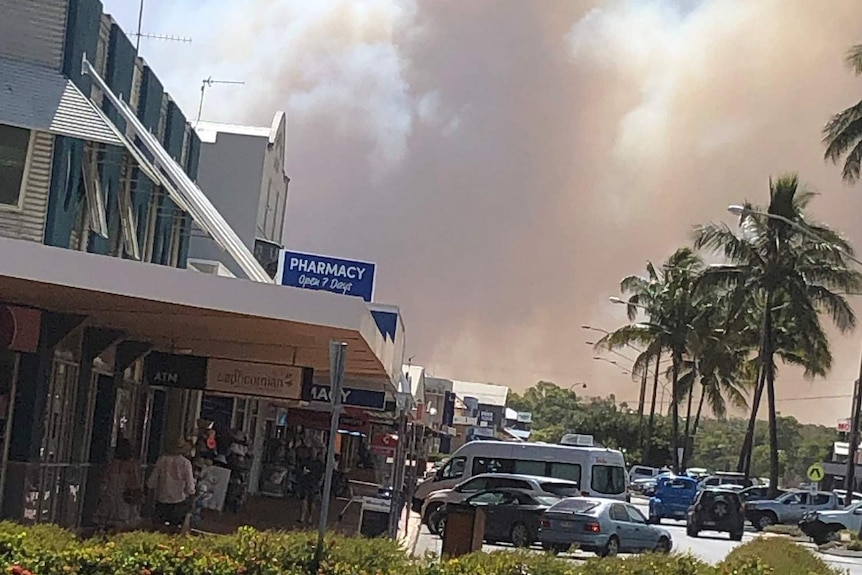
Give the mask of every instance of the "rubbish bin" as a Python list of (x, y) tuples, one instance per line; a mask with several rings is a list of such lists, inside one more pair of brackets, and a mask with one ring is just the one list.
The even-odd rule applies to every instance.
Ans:
[(481, 550), (485, 531), (485, 511), (481, 507), (464, 504), (446, 504), (446, 517), (441, 554), (444, 558), (456, 557)]
[(384, 536), (388, 533), (392, 499), (376, 497), (363, 497), (360, 513), (359, 526), (359, 531), (362, 536), (372, 538)]

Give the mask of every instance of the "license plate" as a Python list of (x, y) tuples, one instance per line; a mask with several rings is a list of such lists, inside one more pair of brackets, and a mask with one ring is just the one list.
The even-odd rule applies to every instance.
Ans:
[(705, 526), (714, 526), (717, 524), (714, 522), (708, 521), (704, 521), (703, 524)]
[(571, 521), (559, 521), (559, 526), (562, 530), (566, 530), (569, 531), (574, 530), (576, 523)]

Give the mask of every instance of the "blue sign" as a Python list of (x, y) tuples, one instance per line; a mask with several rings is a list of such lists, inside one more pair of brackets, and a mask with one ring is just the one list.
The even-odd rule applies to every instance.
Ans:
[(365, 302), (371, 302), (373, 297), (375, 274), (375, 264), (371, 263), (334, 258), (284, 250), (282, 254), (278, 279), (281, 285), (324, 291), (362, 298)]
[[(385, 392), (343, 387), (341, 390), (341, 404), (349, 406), (383, 410), (386, 403), (386, 397)], [(311, 384), (303, 386), (302, 395), (302, 400), (310, 402), (320, 402), (331, 403), (331, 396), (330, 387), (326, 385)]]

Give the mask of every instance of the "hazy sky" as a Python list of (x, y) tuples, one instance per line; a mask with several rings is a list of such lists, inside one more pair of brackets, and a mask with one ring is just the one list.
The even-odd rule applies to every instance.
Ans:
[[(838, 168), (823, 162), (819, 131), (830, 114), (860, 99), (862, 84), (842, 63), (845, 49), (862, 39), (862, 4), (856, 0), (655, 0), (651, 1), (547, 0), (392, 1), (378, 0), (146, 0), (143, 32), (192, 37), (192, 44), (142, 40), (142, 53), (191, 119), (196, 115), (202, 78), (245, 81), (245, 86), (217, 86), (207, 90), (203, 119), (268, 125), (276, 108), (288, 114), (287, 164), (291, 180), (285, 242), (292, 248), (378, 262), (378, 301), (400, 304), (406, 322), (408, 353), (437, 375), (507, 384), (518, 390), (544, 378), (565, 385), (586, 381), (589, 394), (616, 393), (618, 398), (635, 400), (638, 387), (615, 367), (594, 360), (583, 323), (610, 330), (625, 322), (624, 310), (608, 303), (623, 276), (643, 271), (647, 260), (660, 261), (690, 237), (692, 225), (712, 220), (733, 221), (725, 206), (746, 200), (766, 202), (769, 176), (795, 170), (823, 195), (814, 202), (814, 213), (862, 245), (862, 230), (853, 227), (862, 211), (862, 189), (843, 186)], [(803, 419), (831, 423), (849, 413), (849, 395), (860, 361), (861, 328), (854, 337), (833, 340), (836, 363), (830, 378), (810, 383), (788, 369), (779, 374), (779, 410)], [(106, 7), (128, 32), (136, 29), (137, 1), (105, 0)]]

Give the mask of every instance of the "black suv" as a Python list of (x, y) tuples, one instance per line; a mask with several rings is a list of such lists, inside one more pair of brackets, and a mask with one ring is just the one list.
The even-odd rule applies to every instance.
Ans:
[(705, 489), (698, 493), (687, 514), (687, 534), (691, 537), (697, 537), (700, 531), (709, 530), (729, 533), (732, 540), (740, 541), (743, 536), (745, 519), (743, 505), (737, 492), (721, 489)]

